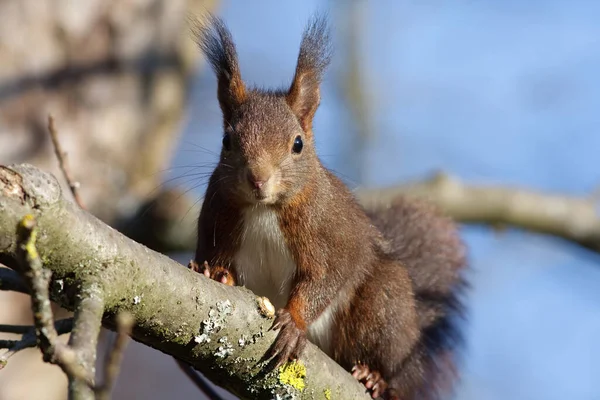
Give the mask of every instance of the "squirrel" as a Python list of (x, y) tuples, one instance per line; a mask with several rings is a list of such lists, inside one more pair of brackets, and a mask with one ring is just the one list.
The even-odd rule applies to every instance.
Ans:
[(294, 77), (289, 89), (269, 90), (247, 87), (242, 79), (232, 35), (221, 18), (209, 15), (196, 31), (198, 43), (217, 76), (217, 96), (223, 116), (223, 133), (220, 159), (209, 181), (198, 221), (196, 260), (200, 273), (227, 285), (243, 285), (258, 295), (268, 297), (277, 310), (272, 328), (279, 332), (267, 355), (273, 368), (300, 357), (308, 339), (364, 384), (374, 399), (435, 399), (449, 392), (457, 379), (456, 354), (461, 345), (462, 291), (466, 284), (463, 273), (466, 267), (465, 250), (454, 223), (423, 201), (399, 198), (390, 205), (368, 210), (361, 207), (348, 187), (321, 163), (316, 153), (312, 122), (320, 102), (320, 82), (332, 55), (327, 17), (315, 15), (303, 33)]

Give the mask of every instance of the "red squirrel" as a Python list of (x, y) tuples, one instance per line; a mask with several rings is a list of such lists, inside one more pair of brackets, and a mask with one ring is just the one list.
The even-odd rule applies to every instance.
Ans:
[(245, 286), (258, 295), (268, 297), (277, 310), (273, 328), (279, 332), (267, 356), (275, 367), (300, 356), (308, 340), (315, 344), (363, 383), (374, 398), (381, 396), (386, 399), (435, 399), (448, 392), (455, 380), (455, 353), (462, 340), (459, 318), (462, 312), (460, 296), (464, 281), (462, 271), (466, 264), (463, 246), (453, 223), (422, 202), (400, 198), (390, 206), (368, 211), (361, 207), (349, 189), (321, 163), (316, 153), (312, 122), (320, 102), (320, 81), (330, 60), (331, 48), (326, 18), (317, 16), (312, 19), (303, 34), (294, 78), (289, 89), (267, 90), (247, 87), (241, 77), (236, 50), (231, 34), (221, 19), (210, 15), (198, 30), (198, 43), (217, 76), (219, 104), (223, 114), (223, 134), (220, 160), (209, 181), (198, 223), (198, 239), (195, 257), (204, 274), (225, 284)]

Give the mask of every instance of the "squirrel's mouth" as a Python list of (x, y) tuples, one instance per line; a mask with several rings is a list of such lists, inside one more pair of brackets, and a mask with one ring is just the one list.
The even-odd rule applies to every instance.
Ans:
[(257, 201), (262, 201), (266, 200), (268, 196), (264, 192), (257, 190), (256, 189), (254, 194), (255, 198)]
[(275, 197), (270, 191), (262, 189), (254, 189), (251, 194), (250, 197), (251, 197), (253, 202), (257, 203), (266, 204), (270, 204), (274, 202)]

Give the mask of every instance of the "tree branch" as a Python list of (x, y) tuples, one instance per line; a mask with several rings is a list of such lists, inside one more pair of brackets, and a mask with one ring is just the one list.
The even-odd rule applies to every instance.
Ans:
[(58, 134), (54, 124), (54, 119), (50, 114), (48, 117), (48, 130), (59, 165), (59, 167), (65, 179), (76, 202), (81, 208), (85, 208), (82, 200), (79, 194), (79, 182), (73, 180), (68, 165), (66, 161), (67, 155), (63, 150), (58, 139)]
[[(35, 334), (35, 326), (27, 325), (14, 325), (0, 324), (0, 332), (27, 335), (32, 333)], [(73, 318), (66, 318), (56, 321), (54, 324), (58, 334), (60, 335), (65, 334), (71, 332), (73, 323)]]
[(110, 393), (113, 387), (119, 372), (121, 363), (134, 321), (131, 314), (124, 312), (118, 315), (116, 320), (117, 324), (117, 335), (113, 346), (109, 353), (105, 364), (104, 379), (104, 383), (96, 388), (96, 398), (99, 400), (108, 400), (110, 397)]
[(0, 267), (0, 290), (7, 291), (12, 291), (19, 292), (25, 294), (29, 294), (28, 288), (19, 275), (14, 271), (10, 269), (6, 268)]
[[(77, 379), (83, 381), (88, 385), (93, 385), (93, 375), (79, 363), (77, 351), (69, 346), (58, 341), (58, 333), (55, 329), (49, 294), (49, 285), (51, 277), (51, 270), (43, 269), (41, 259), (36, 247), (37, 231), (35, 217), (31, 214), (26, 214), (16, 226), (16, 255), (21, 264), (22, 273), (30, 289), (35, 327), (39, 346), (42, 351), (45, 361), (58, 365), (67, 375), (71, 379)], [(74, 321), (75, 327), (80, 320), (76, 317)], [(75, 398), (83, 398), (76, 395)]]
[(357, 191), (357, 197), (367, 207), (378, 207), (388, 205), (401, 195), (423, 198), (435, 204), (455, 220), (466, 223), (481, 223), (496, 226), (511, 226), (539, 233), (554, 235), (576, 243), (596, 252), (600, 252), (600, 217), (597, 210), (598, 205), (592, 198), (576, 197), (541, 193), (517, 188), (503, 187), (477, 186), (468, 185), (457, 179), (444, 174), (438, 174), (429, 179), (391, 188)]
[(75, 353), (77, 363), (82, 367), (85, 372), (83, 379), (81, 375), (67, 373), (69, 380), (69, 399), (95, 399), (94, 387), (95, 367), (97, 351), (98, 338), (100, 331), (102, 318), (104, 310), (104, 294), (99, 284), (92, 282), (83, 285), (81, 292), (76, 295), (73, 332), (72, 330), (68, 345)]
[[(23, 349), (35, 347), (37, 346), (37, 340), (35, 326), (13, 325), (0, 325), (0, 332), (11, 333), (22, 333), (23, 335), (20, 340), (0, 340), (0, 349), (7, 349), (7, 351), (0, 355), (0, 370), (4, 367), (12, 356)], [(67, 318), (55, 322), (54, 325), (59, 336), (71, 332), (72, 328), (73, 320), (72, 318)]]
[(73, 310), (78, 289), (96, 281), (104, 296), (104, 326), (115, 328), (115, 316), (121, 312), (130, 312), (134, 320), (133, 338), (188, 363), (205, 374), (212, 381), (229, 389), (242, 398), (265, 399), (292, 394), (300, 398), (324, 398), (327, 392), (334, 398), (353, 399), (368, 399), (363, 386), (312, 344), (308, 346), (300, 365), (264, 374), (263, 365), (258, 362), (273, 342), (277, 332), (268, 331), (273, 319), (260, 314), (256, 296), (244, 288), (222, 285), (132, 241), (73, 204), (63, 199), (59, 186), (52, 176), (27, 165), (0, 168), (0, 255), (12, 257), (18, 252), (16, 229), (24, 215), (33, 214), (37, 222), (37, 238), (38, 260), (44, 260), (44, 267), (52, 272), (51, 298), (63, 307)]

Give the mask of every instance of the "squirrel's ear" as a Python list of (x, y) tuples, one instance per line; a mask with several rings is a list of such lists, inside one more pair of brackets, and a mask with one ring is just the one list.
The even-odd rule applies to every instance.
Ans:
[(203, 20), (197, 21), (194, 25), (194, 29), (197, 41), (204, 54), (214, 70), (218, 80), (218, 99), (225, 119), (229, 121), (234, 110), (237, 107), (246, 99), (246, 89), (240, 73), (236, 49), (230, 32), (221, 19), (209, 13)]
[(286, 98), (288, 104), (297, 117), (304, 131), (307, 132), (311, 131), (313, 118), (319, 105), (320, 99), (320, 90), (319, 88), (323, 73), (330, 61), (331, 55), (331, 48), (326, 16), (316, 16), (312, 18), (304, 32), (300, 48), (297, 65), (294, 78)]

